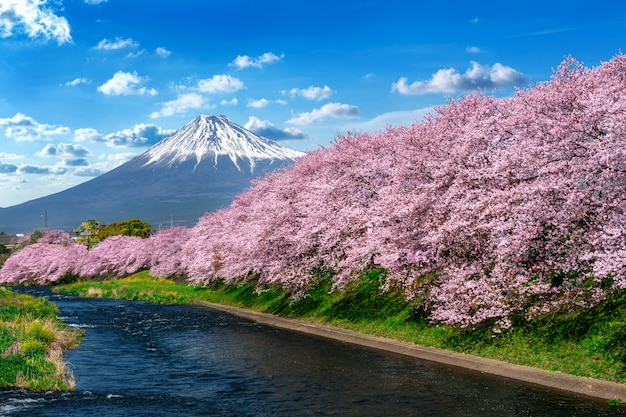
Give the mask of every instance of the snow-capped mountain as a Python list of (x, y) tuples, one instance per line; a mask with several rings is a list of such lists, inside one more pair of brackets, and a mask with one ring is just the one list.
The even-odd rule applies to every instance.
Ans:
[(71, 230), (85, 220), (94, 219), (107, 223), (137, 217), (152, 224), (154, 228), (176, 225), (194, 225), (203, 214), (229, 205), (233, 198), (251, 186), (251, 180), (273, 170), (292, 164), (302, 153), (255, 134), (236, 124), (224, 116), (207, 116), (201, 115), (174, 133), (124, 164), (96, 178), (61, 192), (0, 210), (0, 230), (8, 233), (25, 232), (42, 227), (42, 214), (46, 212), (49, 228)]
[(201, 115), (139, 156), (136, 160), (143, 162), (145, 166), (165, 164), (171, 166), (186, 162), (193, 158), (198, 165), (204, 161), (211, 161), (217, 166), (219, 156), (227, 156), (239, 170), (245, 170), (254, 171), (255, 161), (271, 159), (276, 160), (296, 160), (302, 153), (257, 135), (233, 122), (225, 116), (207, 116)]

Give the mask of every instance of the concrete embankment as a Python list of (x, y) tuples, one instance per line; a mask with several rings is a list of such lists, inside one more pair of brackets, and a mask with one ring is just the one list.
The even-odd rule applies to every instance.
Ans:
[(424, 360), (498, 376), (578, 394), (607, 400), (616, 399), (626, 401), (626, 385), (600, 380), (547, 371), (464, 354), (430, 347), (424, 347), (409, 343), (363, 334), (349, 330), (317, 324), (295, 319), (289, 319), (235, 307), (206, 302), (199, 302), (199, 304), (257, 322), (257, 323), (328, 338), (418, 358)]

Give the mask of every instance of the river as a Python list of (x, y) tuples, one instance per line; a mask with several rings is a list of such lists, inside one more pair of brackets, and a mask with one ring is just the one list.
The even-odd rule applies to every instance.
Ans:
[(260, 325), (247, 320), (199, 306), (167, 306), (121, 300), (89, 299), (53, 294), (46, 288), (28, 288), (19, 290), (48, 298), (59, 306), (62, 319), (70, 325), (86, 329), (85, 339), (81, 347), (66, 353), (66, 359), (77, 379), (75, 391), (67, 393), (50, 392), (36, 393), (19, 390), (0, 390), (0, 416), (96, 416), (100, 417), (129, 416), (501, 416), (626, 416), (625, 408), (608, 407), (608, 403), (472, 372), (467, 372), (399, 355)]

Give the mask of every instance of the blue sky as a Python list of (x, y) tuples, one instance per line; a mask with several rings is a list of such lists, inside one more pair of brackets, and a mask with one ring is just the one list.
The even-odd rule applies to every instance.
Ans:
[(515, 3), (451, 1), (441, 2), (354, 0), (248, 0), (0, 0), (0, 207), (6, 207), (66, 189), (118, 166), (201, 114), (224, 114), (240, 125), (299, 150), (310, 150), (330, 144), (339, 133), (379, 131), (388, 125), (409, 124), (446, 101), (478, 89), (503, 97), (551, 77), (552, 71), (568, 54), (592, 68), (618, 54), (626, 45), (626, 3), (611, 1), (528, 1)]

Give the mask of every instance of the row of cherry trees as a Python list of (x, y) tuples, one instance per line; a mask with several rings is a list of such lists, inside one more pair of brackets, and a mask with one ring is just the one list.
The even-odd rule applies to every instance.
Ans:
[(12, 255), (0, 270), (0, 283), (47, 285), (55, 283), (67, 276), (75, 276), (93, 278), (113, 276), (125, 276), (143, 269), (150, 269), (155, 276), (162, 277), (175, 275), (183, 270), (180, 261), (179, 252), (186, 241), (190, 230), (183, 227), (179, 227), (164, 230), (146, 239), (135, 236), (116, 235), (103, 240), (90, 250), (84, 244), (77, 244), (68, 233), (56, 230), (47, 232), (35, 243), (24, 247)]
[(63, 271), (88, 276), (110, 273), (127, 274), (138, 268), (150, 268), (156, 276), (179, 275), (201, 286), (215, 279), (237, 282), (253, 279), (260, 284), (276, 284), (291, 290), (295, 297), (304, 294), (320, 269), (334, 271), (334, 287), (340, 290), (366, 268), (382, 267), (388, 272), (385, 287), (403, 288), (408, 297), (423, 299), (433, 320), (453, 325), (473, 326), (490, 321), (496, 329), (509, 327), (512, 316), (530, 317), (559, 309), (594, 306), (610, 292), (626, 288), (626, 57), (620, 55), (596, 68), (587, 69), (571, 58), (564, 61), (550, 80), (501, 100), (476, 93), (447, 104), (419, 123), (372, 134), (347, 134), (330, 146), (304, 155), (291, 169), (270, 175), (256, 182), (255, 187), (236, 198), (229, 208), (205, 215), (193, 229), (170, 229), (143, 240), (120, 237), (88, 252), (66, 245), (67, 260), (36, 262), (44, 253), (60, 257), (51, 243), (38, 243), (11, 256), (0, 273), (0, 282), (49, 281)]

